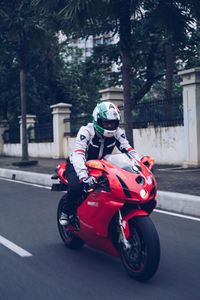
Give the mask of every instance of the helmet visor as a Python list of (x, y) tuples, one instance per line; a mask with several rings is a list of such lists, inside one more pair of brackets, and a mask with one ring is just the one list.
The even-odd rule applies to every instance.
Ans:
[(116, 130), (119, 125), (119, 120), (108, 120), (102, 119), (101, 122), (100, 126), (104, 129), (109, 130)]

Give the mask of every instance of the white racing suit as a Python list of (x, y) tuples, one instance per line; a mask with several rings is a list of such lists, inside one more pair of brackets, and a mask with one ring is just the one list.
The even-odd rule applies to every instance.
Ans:
[(80, 200), (82, 192), (82, 184), (80, 184), (80, 181), (88, 177), (88, 173), (87, 168), (85, 164), (87, 160), (96, 159), (100, 159), (107, 154), (111, 154), (115, 146), (123, 153), (128, 153), (135, 159), (140, 160), (140, 159), (137, 153), (130, 145), (127, 139), (126, 139), (124, 131), (120, 128), (117, 129), (113, 137), (109, 137), (109, 138), (101, 136), (98, 132), (96, 132), (92, 123), (88, 123), (86, 126), (82, 126), (79, 131), (76, 138), (75, 147), (73, 154), (68, 158), (67, 162), (66, 173), (66, 177), (69, 183), (69, 189), (66, 195), (66, 202), (63, 208), (63, 212), (69, 215), (73, 215), (75, 213), (76, 209), (80, 203)]
[(85, 161), (93, 159), (100, 159), (107, 154), (111, 154), (115, 146), (123, 153), (129, 153), (134, 159), (140, 160), (138, 155), (136, 151), (131, 147), (127, 139), (126, 139), (124, 131), (118, 127), (113, 137), (109, 137), (109, 138), (101, 136), (98, 132), (96, 132), (92, 123), (88, 123), (88, 125), (81, 127), (77, 135), (75, 146), (75, 150), (71, 157), (70, 156), (70, 161), (73, 165), (76, 172), (80, 180), (88, 176), (87, 168), (85, 165)]

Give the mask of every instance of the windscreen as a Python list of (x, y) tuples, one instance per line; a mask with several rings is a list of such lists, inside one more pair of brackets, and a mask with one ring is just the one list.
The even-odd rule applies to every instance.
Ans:
[(119, 153), (117, 154), (110, 154), (105, 156), (104, 159), (110, 163), (117, 166), (118, 167), (129, 172), (134, 173), (140, 173), (141, 169), (139, 165), (137, 164), (135, 160), (130, 158), (127, 154), (123, 153)]

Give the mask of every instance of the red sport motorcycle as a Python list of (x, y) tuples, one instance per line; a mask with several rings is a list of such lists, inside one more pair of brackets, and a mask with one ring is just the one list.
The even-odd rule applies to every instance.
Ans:
[[(85, 243), (92, 247), (106, 252), (116, 257), (120, 257), (123, 264), (129, 275), (137, 280), (146, 281), (154, 275), (159, 265), (160, 255), (160, 244), (158, 234), (154, 225), (149, 216), (155, 207), (156, 203), (157, 184), (154, 176), (151, 170), (155, 162), (149, 157), (143, 157), (141, 161), (137, 161), (133, 159), (126, 154), (121, 153), (106, 155), (102, 160), (91, 160), (86, 162), (88, 173), (96, 178), (97, 182), (94, 187), (89, 190), (84, 191), (77, 212), (76, 222), (75, 226), (61, 226), (59, 220), (65, 200), (64, 196), (60, 199), (57, 212), (57, 222), (60, 235), (64, 243), (70, 248), (78, 249), (82, 247)], [(66, 162), (57, 166), (57, 177), (54, 176), (53, 179), (59, 178), (60, 184), (52, 184), (52, 190), (67, 190), (68, 183), (65, 177), (65, 171), (67, 167)]]

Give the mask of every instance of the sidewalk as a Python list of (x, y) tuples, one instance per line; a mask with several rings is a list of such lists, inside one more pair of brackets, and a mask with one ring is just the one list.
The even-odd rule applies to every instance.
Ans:
[[(179, 166), (166, 166), (156, 165), (155, 167), (154, 174), (156, 178), (158, 187), (158, 208), (175, 211), (176, 212), (189, 214), (195, 216), (200, 216), (200, 168), (190, 168), (184, 169)], [(4, 177), (34, 183), (48, 185), (52, 184), (51, 175), (55, 173), (55, 169), (58, 164), (64, 161), (64, 159), (36, 158), (38, 161), (38, 165), (29, 167), (18, 167), (12, 166), (12, 162), (21, 160), (21, 158), (15, 157), (0, 156), (0, 177)]]

